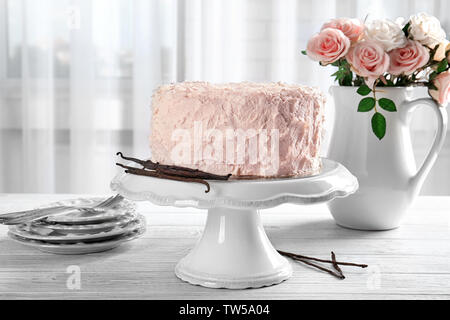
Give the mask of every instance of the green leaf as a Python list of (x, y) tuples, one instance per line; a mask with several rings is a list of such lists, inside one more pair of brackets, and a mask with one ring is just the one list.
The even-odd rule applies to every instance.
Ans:
[(433, 82), (429, 82), (425, 85), (427, 85), (428, 89), (433, 90), (438, 90), (438, 89), (434, 84)]
[(442, 61), (441, 60), (437, 67), (437, 73), (440, 73), (446, 70), (448, 65), (448, 63), (447, 59), (444, 58)]
[(332, 74), (332, 76), (335, 76), (335, 81), (339, 81), (345, 77), (346, 75), (346, 74), (345, 70), (339, 69), (339, 70)]
[(430, 74), (429, 79), (429, 81), (431, 81), (435, 79), (437, 75), (437, 73), (438, 72), (434, 71)]
[(409, 21), (402, 29), (403, 33), (404, 31), (405, 37), (407, 37), (409, 36), (409, 31), (410, 23)]
[(429, 54), (430, 58), (428, 63), (434, 63), (435, 61), (434, 62), (434, 57), (439, 46), (439, 44), (437, 44), (434, 48), (430, 48), (430, 50)]
[(379, 103), (380, 107), (387, 111), (392, 112), (393, 112), (397, 111), (395, 103), (391, 100), (386, 98), (382, 98), (378, 100), (378, 105)]
[(363, 96), (365, 96), (369, 94), (372, 90), (366, 85), (364, 85), (366, 84), (362, 85), (358, 88), (357, 93)]
[(371, 110), (375, 107), (375, 99), (371, 97), (366, 97), (361, 100), (358, 106), (358, 112), (367, 112)]
[(346, 73), (344, 77), (342, 78), (341, 85), (346, 86), (352, 86), (352, 83), (353, 75), (350, 71), (350, 73)]
[(386, 119), (381, 113), (377, 112), (372, 116), (371, 123), (373, 132), (377, 137), (380, 141), (385, 135), (386, 131)]
[(307, 54), (306, 50), (302, 50), (301, 52), (303, 55), (307, 55)]
[(344, 74), (344, 72), (340, 69), (337, 70), (337, 71), (332, 74), (332, 76), (343, 76)]

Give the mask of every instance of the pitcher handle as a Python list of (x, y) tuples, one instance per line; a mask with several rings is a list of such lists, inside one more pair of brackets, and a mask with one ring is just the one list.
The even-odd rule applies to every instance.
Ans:
[[(432, 99), (430, 98), (422, 98), (407, 102), (400, 107), (408, 113), (414, 110), (417, 106), (422, 105), (426, 105), (432, 108), (436, 115), (437, 119), (437, 128), (433, 143), (422, 165), (417, 172), (411, 179), (412, 186), (421, 186), (436, 160), (439, 153), (443, 145), (447, 130), (447, 119), (448, 121), (447, 112), (445, 106), (441, 106)], [(418, 193), (420, 188), (414, 188)]]

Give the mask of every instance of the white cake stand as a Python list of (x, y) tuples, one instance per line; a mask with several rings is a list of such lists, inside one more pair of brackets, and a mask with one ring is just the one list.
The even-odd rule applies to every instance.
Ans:
[(201, 184), (175, 181), (122, 173), (117, 175), (111, 183), (111, 188), (128, 199), (135, 200), (146, 200), (158, 205), (208, 209), (208, 216), (203, 235), (193, 250), (176, 265), (175, 272), (179, 278), (192, 284), (215, 288), (243, 289), (274, 285), (288, 279), (292, 273), (291, 265), (272, 246), (263, 228), (258, 210), (273, 207), (284, 203), (307, 204), (325, 202), (337, 197), (344, 197), (356, 191), (358, 187), (357, 179), (341, 164), (324, 158), (322, 171), (319, 175), (301, 178), (218, 181), (209, 181), (211, 188), (210, 193), (205, 193), (206, 187)]

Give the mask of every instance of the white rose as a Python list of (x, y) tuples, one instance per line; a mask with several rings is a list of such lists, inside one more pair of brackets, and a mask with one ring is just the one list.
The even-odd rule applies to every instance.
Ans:
[(450, 43), (449, 41), (445, 39), (439, 45), (434, 55), (433, 60), (438, 61), (440, 61), (446, 58), (446, 54), (450, 49)]
[(366, 23), (366, 27), (365, 31), (367, 37), (377, 42), (382, 45), (385, 51), (390, 51), (396, 48), (403, 47), (406, 43), (406, 38), (402, 29), (399, 25), (387, 19), (383, 19), (381, 20), (373, 20)]
[(395, 21), (396, 24), (400, 26), (400, 28), (404, 29), (403, 28), (406, 24), (407, 22), (405, 18), (403, 17), (397, 17)]
[(431, 48), (442, 42), (446, 37), (446, 33), (441, 27), (439, 20), (435, 17), (424, 13), (420, 13), (410, 17), (410, 21), (409, 31), (410, 37)]

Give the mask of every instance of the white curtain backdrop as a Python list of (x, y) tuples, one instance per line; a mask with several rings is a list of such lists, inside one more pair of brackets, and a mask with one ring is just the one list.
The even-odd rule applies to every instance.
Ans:
[[(141, 157), (149, 156), (148, 140), (152, 91), (160, 84), (186, 80), (227, 81), (280, 81), (318, 86), (326, 92), (331, 84), (331, 69), (320, 67), (301, 54), (309, 37), (318, 30), (324, 21), (334, 17), (347, 16), (363, 18), (367, 16), (395, 18), (423, 11), (436, 15), (450, 34), (450, 1), (395, 0), (168, 0), (0, 0), (0, 192), (62, 192), (97, 193), (109, 191), (109, 182), (118, 170), (114, 165), (116, 151)], [(450, 194), (450, 142), (447, 142), (423, 190), (424, 194)], [(433, 135), (435, 125), (433, 115), (424, 110), (414, 118), (413, 130), (414, 147), (418, 163), (424, 158)], [(329, 104), (329, 120), (333, 115), (333, 106)]]

